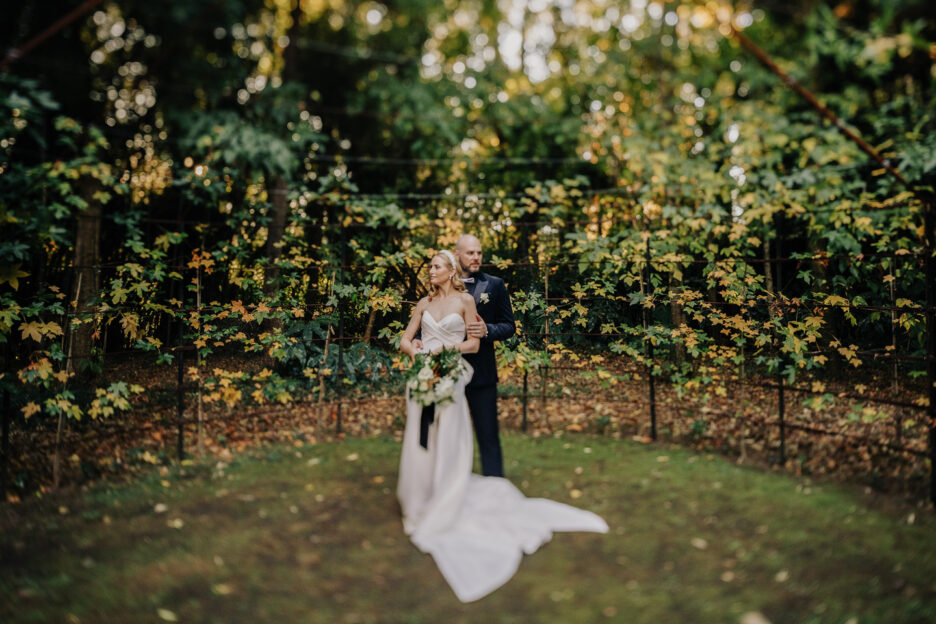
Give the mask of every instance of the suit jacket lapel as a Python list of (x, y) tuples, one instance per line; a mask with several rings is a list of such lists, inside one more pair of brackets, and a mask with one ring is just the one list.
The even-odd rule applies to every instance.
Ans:
[(483, 293), (487, 291), (490, 283), (485, 275), (479, 273), (477, 279), (475, 287), (474, 292), (472, 293), (476, 303), (476, 307), (480, 305), (480, 298)]

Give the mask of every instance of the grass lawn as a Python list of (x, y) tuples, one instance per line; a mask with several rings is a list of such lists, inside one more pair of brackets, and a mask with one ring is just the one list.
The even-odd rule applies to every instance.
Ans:
[(446, 622), (535, 622), (716, 623), (750, 621), (755, 611), (773, 623), (865, 623), (936, 622), (936, 519), (933, 512), (847, 486), (816, 484), (679, 448), (584, 436), (533, 439), (509, 433), (504, 438), (508, 475), (525, 493), (575, 504), (603, 515), (612, 529), (608, 535), (560, 534), (524, 562), (511, 582), (484, 599), (464, 606), (456, 600), (428, 555), (421, 554), (403, 535), (394, 493), (399, 445), (390, 438), (358, 439), (300, 447), (268, 447), (223, 466), (209, 463), (169, 468), (125, 485), (101, 484), (88, 492), (0, 507), (0, 622)]

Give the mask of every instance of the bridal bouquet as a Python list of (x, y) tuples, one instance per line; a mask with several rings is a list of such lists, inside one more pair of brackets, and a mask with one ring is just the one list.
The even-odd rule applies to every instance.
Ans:
[(435, 404), (442, 406), (454, 401), (455, 385), (460, 376), (467, 370), (460, 351), (452, 348), (447, 348), (435, 353), (429, 354), (416, 354), (413, 366), (406, 372), (406, 385), (410, 392), (410, 398), (425, 407)]

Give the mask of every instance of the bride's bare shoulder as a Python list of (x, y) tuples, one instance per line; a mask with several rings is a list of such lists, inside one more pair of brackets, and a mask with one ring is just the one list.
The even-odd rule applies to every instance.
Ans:
[(464, 292), (460, 294), (460, 299), (463, 305), (467, 306), (474, 307), (474, 298), (470, 293)]
[(417, 302), (415, 307), (414, 312), (421, 312), (426, 308), (429, 303), (429, 297), (423, 297)]

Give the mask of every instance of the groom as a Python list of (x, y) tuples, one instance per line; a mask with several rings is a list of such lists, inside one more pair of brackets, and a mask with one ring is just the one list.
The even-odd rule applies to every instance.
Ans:
[(466, 389), (466, 396), (479, 447), (483, 476), (504, 476), (502, 454), (498, 431), (497, 408), (497, 372), (494, 342), (505, 340), (515, 334), (515, 323), (508, 293), (503, 279), (481, 272), (482, 250), (480, 241), (474, 235), (464, 234), (459, 238), (455, 248), (455, 254), (461, 266), (467, 291), (474, 297), (479, 317), (467, 325), (468, 336), (480, 338), (480, 347), (477, 353), (463, 356), (474, 369), (474, 374)]

